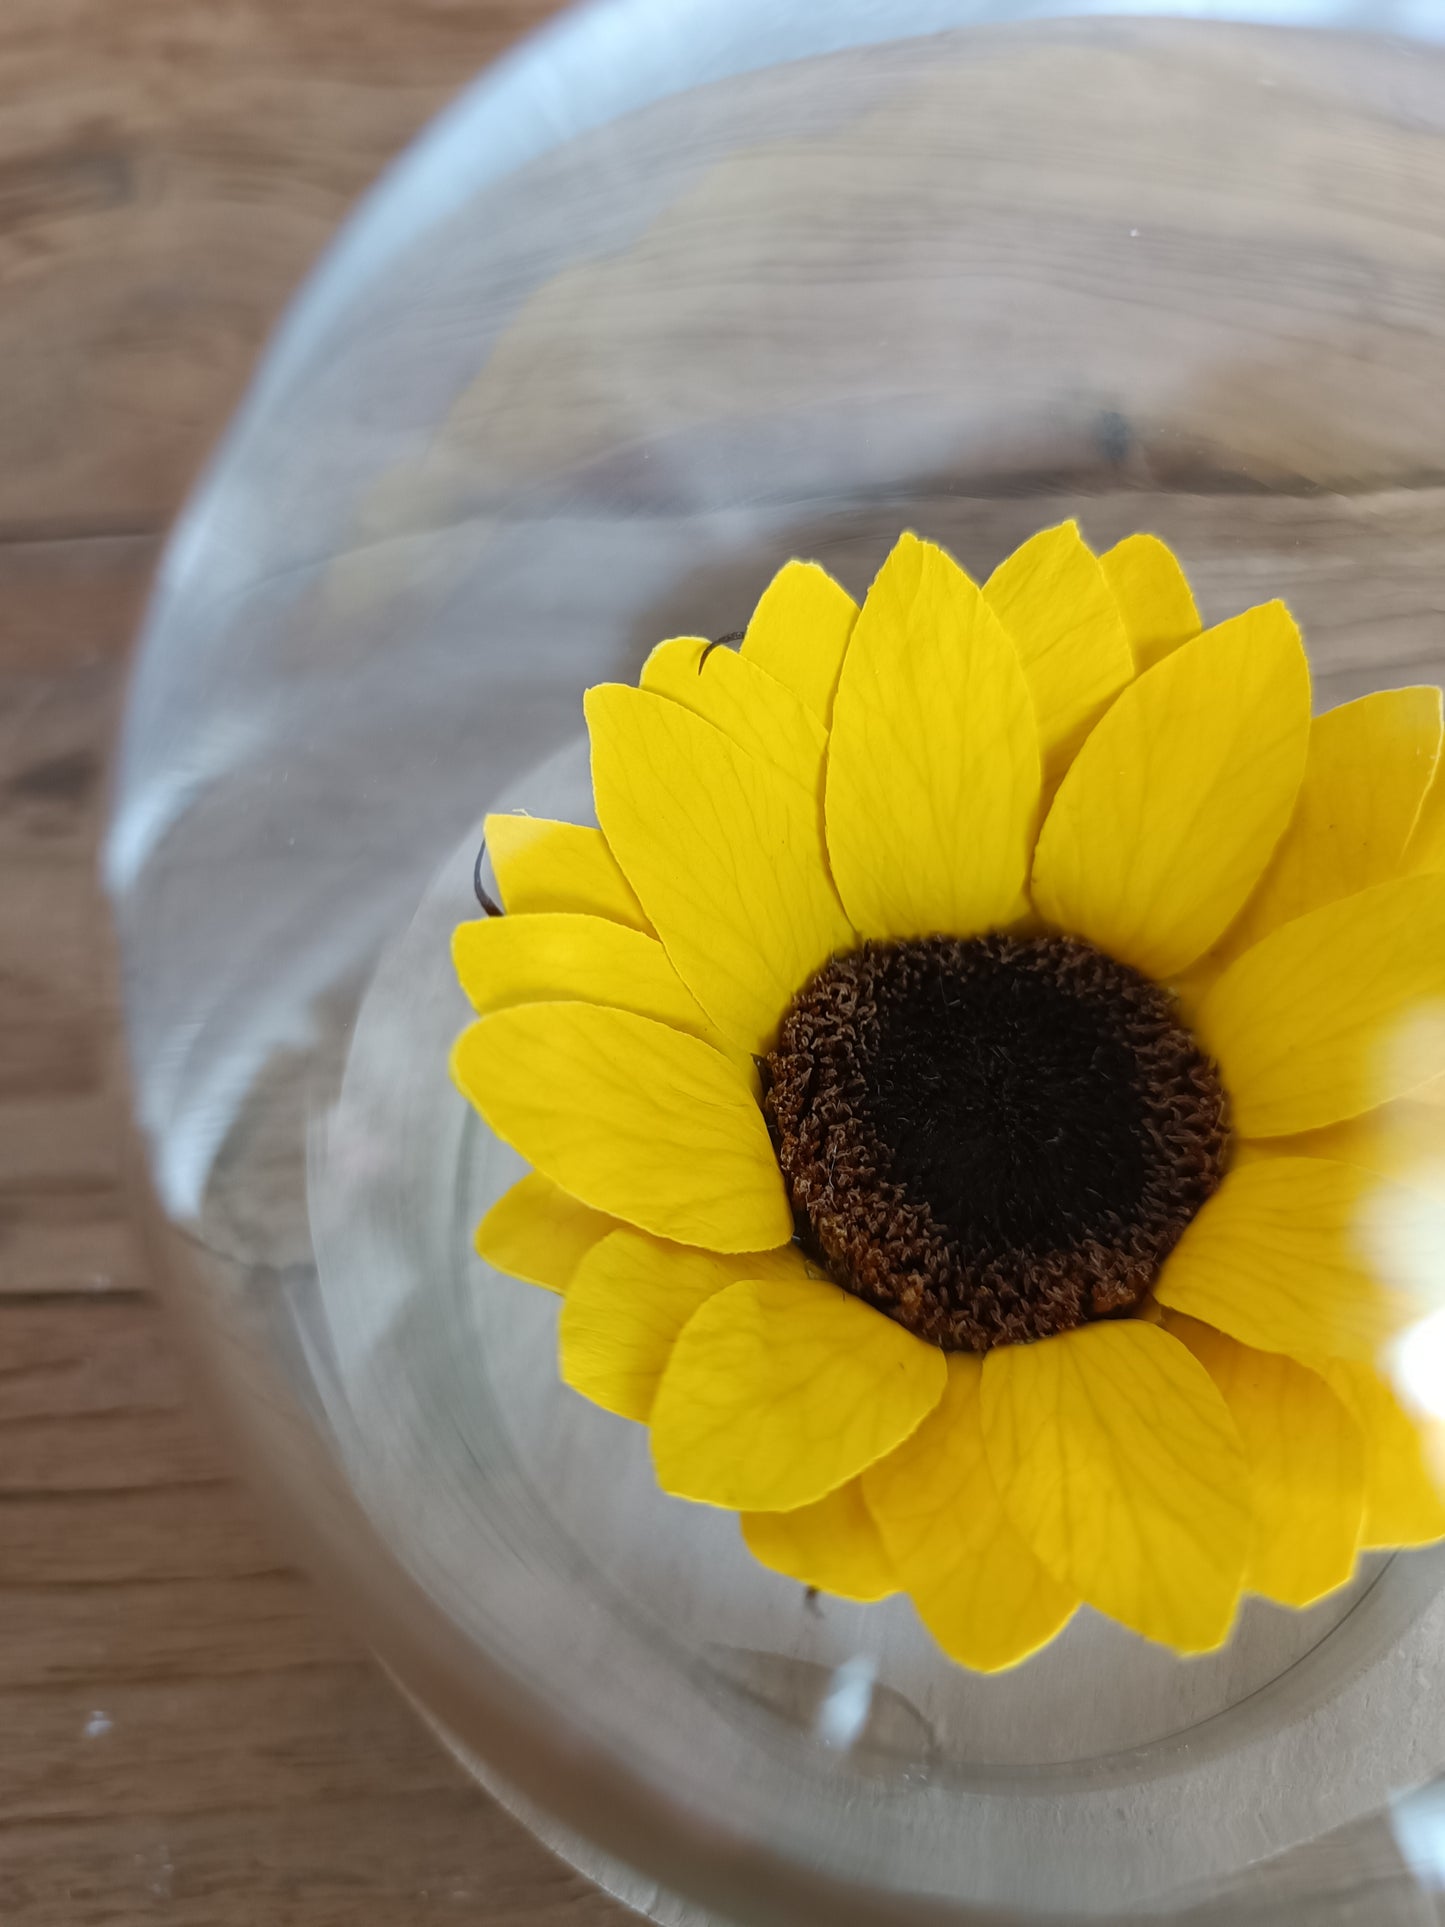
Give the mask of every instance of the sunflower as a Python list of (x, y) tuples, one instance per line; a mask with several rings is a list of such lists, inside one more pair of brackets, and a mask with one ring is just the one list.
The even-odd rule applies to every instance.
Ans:
[(457, 929), (454, 963), (479, 1016), (454, 1047), (454, 1078), (494, 1131), (533, 1167), (479, 1226), (478, 1249), (497, 1268), (560, 1292), (561, 1376), (602, 1408), (648, 1425), (656, 1477), (666, 1493), (739, 1513), (746, 1546), (771, 1569), (855, 1601), (905, 1591), (944, 1651), (978, 1670), (1013, 1665), (1055, 1636), (1082, 1602), (1182, 1654), (1219, 1646), (1246, 1590), (1301, 1607), (1347, 1580), (1360, 1550), (1445, 1536), (1428, 1426), (1394, 1391), (1387, 1350), (1422, 1312), (1410, 1266), (1383, 1262), (1368, 1227), (1415, 1223), (1359, 1122), (1439, 1069), (1411, 1040), (1445, 983), (1445, 802), (1433, 780), (1442, 731), (1438, 690), (1382, 691), (1312, 719), (1309, 670), (1296, 622), (1277, 600), (1204, 630), (1177, 559), (1147, 533), (1096, 556), (1069, 522), (1032, 537), (980, 587), (939, 546), (905, 533), (859, 606), (815, 563), (791, 562), (768, 585), (737, 648), (686, 636), (658, 645), (635, 686), (594, 687), (585, 698), (598, 828), (501, 814), (485, 830), (506, 914)]

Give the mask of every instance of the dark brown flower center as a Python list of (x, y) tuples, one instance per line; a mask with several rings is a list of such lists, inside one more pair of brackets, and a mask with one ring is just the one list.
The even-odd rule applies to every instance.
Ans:
[(944, 1350), (979, 1350), (1036, 1339), (1137, 1308), (1187, 1224), (1222, 1181), (1228, 1142), (1227, 1103), (1218, 1073), (1179, 1021), (1170, 993), (1076, 938), (992, 936), (866, 945), (825, 965), (794, 998), (764, 1068), (765, 1108), (803, 1243), (838, 1283)]

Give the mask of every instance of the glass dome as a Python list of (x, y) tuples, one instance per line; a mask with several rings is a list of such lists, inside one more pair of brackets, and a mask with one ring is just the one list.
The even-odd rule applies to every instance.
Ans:
[[(143, 639), (118, 769), (105, 872), (121, 935), (135, 1106), (177, 1304), (197, 1332), (263, 1492), (448, 1744), (565, 1853), (660, 1922), (911, 1923), (1099, 1918), (1277, 1919), (1284, 1893), (1323, 1894), (1391, 1865), (1445, 1865), (1426, 1785), (1445, 1765), (1441, 1550), (1365, 1559), (1351, 1585), (1302, 1613), (1251, 1601), (1222, 1651), (1184, 1661), (1086, 1610), (1043, 1655), (991, 1678), (946, 1664), (900, 1597), (867, 1607), (817, 1597), (749, 1561), (731, 1518), (657, 1493), (642, 1432), (589, 1407), (556, 1381), (555, 1300), (487, 1270), (471, 1227), (522, 1167), (452, 1090), (445, 1060), (466, 1011), (447, 955), (451, 928), (469, 914), (482, 815), (498, 807), (589, 820), (583, 689), (636, 671), (661, 637), (734, 633), (782, 561), (814, 556), (860, 595), (900, 527), (934, 536), (980, 578), (1033, 530), (1075, 514), (1097, 548), (1147, 527), (1179, 551), (1208, 620), (1281, 594), (1304, 627), (1321, 708), (1380, 686), (1444, 681), (1445, 59), (1438, 8), (1417, 4), (1034, 5), (962, 0), (619, 0), (571, 14), (479, 81), (366, 200), (299, 299), (171, 541)], [(1311, 1861), (1308, 1842), (1387, 1812), (1365, 1844)]]

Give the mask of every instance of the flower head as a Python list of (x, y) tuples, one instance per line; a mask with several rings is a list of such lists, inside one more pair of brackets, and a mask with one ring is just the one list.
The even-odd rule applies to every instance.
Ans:
[(533, 1168), (479, 1227), (479, 1249), (499, 1268), (563, 1292), (560, 1365), (567, 1383), (608, 1410), (649, 1424), (658, 1482), (671, 1494), (740, 1512), (745, 1541), (765, 1565), (854, 1599), (906, 1590), (945, 1651), (980, 1669), (1013, 1664), (1053, 1636), (1082, 1601), (1185, 1653), (1221, 1643), (1245, 1589), (1300, 1606), (1345, 1581), (1360, 1547), (1445, 1536), (1423, 1434), (1380, 1371), (1382, 1348), (1420, 1312), (1366, 1241), (1382, 1182), (1356, 1123), (1439, 1068), (1392, 1045), (1445, 988), (1445, 815), (1433, 780), (1442, 734), (1438, 691), (1385, 691), (1311, 720), (1309, 671), (1295, 622), (1276, 601), (1203, 631), (1184, 574), (1162, 542), (1140, 534), (1096, 558), (1071, 522), (1032, 538), (979, 588), (941, 548), (905, 534), (859, 607), (814, 563), (789, 563), (768, 586), (737, 649), (679, 637), (653, 650), (637, 688), (606, 684), (587, 693), (597, 828), (494, 815), (486, 833), (507, 915), (457, 930), (456, 968), (480, 1015), (453, 1054), (459, 1086)]

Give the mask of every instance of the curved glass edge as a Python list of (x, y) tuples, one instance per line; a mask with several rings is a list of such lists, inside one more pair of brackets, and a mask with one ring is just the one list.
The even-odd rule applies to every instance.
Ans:
[(360, 298), (419, 223), (443, 220), (488, 182), (608, 119), (695, 85), (797, 57), (970, 25), (1005, 24), (1040, 18), (1132, 15), (1381, 32), (1445, 44), (1445, 15), (1432, 0), (1296, 0), (1211, 4), (1211, 0), (1114, 0), (1114, 4), (969, 4), (948, 0), (841, 0), (835, 7), (793, 6), (780, 16), (753, 0), (598, 0), (535, 35), (468, 88), (359, 204), (307, 280), (278, 329), (236, 417), (199, 481), (169, 543), (153, 593), (117, 765), (114, 812), (104, 852), (105, 883), (113, 895), (122, 892), (155, 842), (132, 835), (126, 809), (130, 770), (145, 741), (144, 684), (158, 670), (148, 646), (161, 608), (184, 595), (208, 538), (212, 513), (255, 423), (304, 372), (340, 315)]
[(1032, 21), (1130, 16), (1379, 33), (1445, 45), (1445, 15), (1434, 0), (1064, 0), (839, 0), (777, 6), (774, 0), (591, 0), (536, 31), (480, 75), (421, 133), (360, 200), (282, 315), (235, 416), (192, 489), (162, 556), (145, 617), (113, 771), (111, 813), (100, 857), (103, 882), (113, 901), (130, 887), (180, 803), (158, 816), (136, 778), (146, 759), (146, 720), (164, 610), (182, 596), (200, 565), (215, 509), (256, 425), (302, 375), (333, 327), (420, 228), (442, 222), (488, 185), (579, 135), (672, 94), (788, 61), (968, 27), (1005, 26)]

